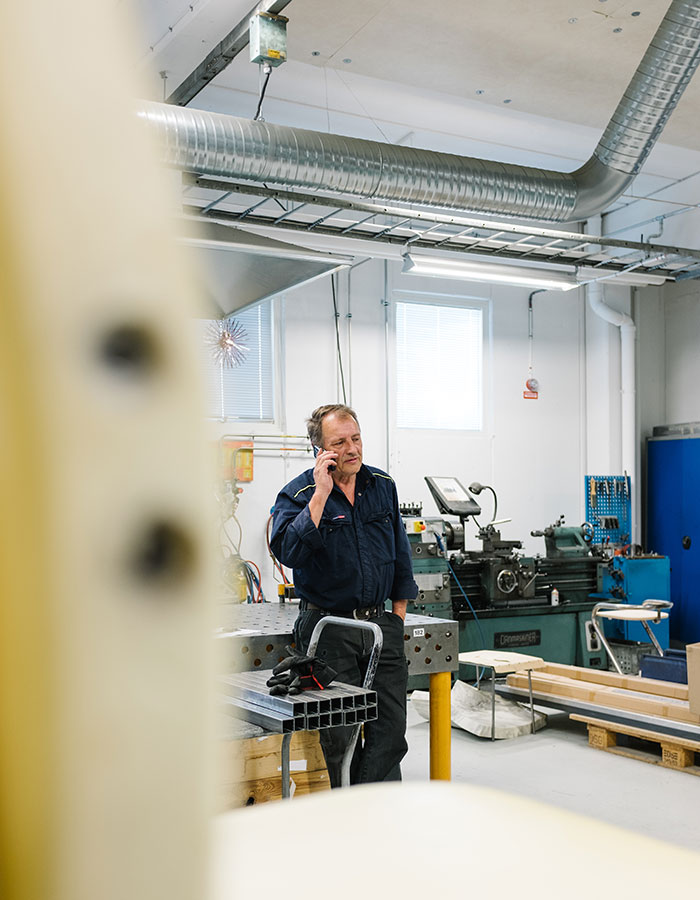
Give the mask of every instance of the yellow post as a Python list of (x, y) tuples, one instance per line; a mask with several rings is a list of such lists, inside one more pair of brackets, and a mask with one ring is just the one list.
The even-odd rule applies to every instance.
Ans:
[(430, 780), (451, 780), (451, 672), (446, 672), (430, 674)]

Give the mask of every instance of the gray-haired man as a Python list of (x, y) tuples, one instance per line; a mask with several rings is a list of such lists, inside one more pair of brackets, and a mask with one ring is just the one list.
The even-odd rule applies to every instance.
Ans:
[[(293, 568), (295, 589), (300, 599), (300, 611), (294, 631), (298, 648), (305, 650), (316, 623), (327, 614), (373, 620), (382, 630), (384, 643), (373, 685), (378, 697), (378, 718), (364, 727), (364, 744), (356, 750), (351, 770), (351, 783), (400, 779), (400, 763), (408, 748), (405, 739), (407, 666), (404, 652), (403, 625), (407, 601), (416, 597), (417, 587), (412, 574), (410, 547), (400, 516), (395, 482), (385, 472), (363, 464), (361, 431), (355, 412), (345, 405), (335, 404), (318, 407), (307, 421), (308, 433), (317, 454), (315, 467), (301, 474), (282, 489), (275, 503), (271, 547), (282, 563)], [(338, 672), (338, 681), (361, 685), (372, 644), (369, 632), (327, 626), (322, 635), (318, 653)], [(340, 766), (351, 728), (322, 729), (321, 740), (333, 788), (340, 785)], [(385, 612), (386, 601), (391, 600), (392, 612)]]

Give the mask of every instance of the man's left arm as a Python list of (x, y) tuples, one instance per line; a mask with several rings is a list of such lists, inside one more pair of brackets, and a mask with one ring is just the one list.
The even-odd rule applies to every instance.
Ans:
[(408, 600), (414, 600), (418, 592), (418, 587), (413, 577), (411, 550), (403, 522), (400, 514), (396, 490), (394, 484), (393, 523), (394, 527), (396, 555), (394, 577), (391, 594), (392, 612), (405, 619), (407, 604)]
[(407, 605), (408, 600), (392, 600), (392, 612), (400, 616), (402, 620), (405, 620)]

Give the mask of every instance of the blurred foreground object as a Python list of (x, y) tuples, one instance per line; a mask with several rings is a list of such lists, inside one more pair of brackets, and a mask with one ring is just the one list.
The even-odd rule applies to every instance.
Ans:
[(0, 58), (0, 575), (0, 892), (5, 900), (191, 900), (204, 894), (208, 787), (205, 775), (210, 732), (206, 698), (209, 688), (208, 541), (204, 538), (208, 490), (195, 345), (188, 338), (196, 312), (172, 237), (165, 178), (132, 112), (139, 89), (128, 70), (123, 5), (97, 0), (29, 0), (0, 7), (3, 52)]
[[(270, 900), (279, 896), (279, 879), (261, 876), (270, 866), (270, 834), (313, 834), (313, 881), (319, 896), (331, 884), (333, 900), (357, 898), (359, 884), (369, 885), (368, 896), (396, 895), (403, 900), (471, 896), (500, 900), (560, 900), (588, 900), (592, 897), (665, 897), (671, 879), (674, 891), (695, 895), (700, 874), (700, 855), (532, 800), (463, 784), (415, 783), (360, 785), (349, 790), (318, 793), (287, 804), (267, 804), (222, 814), (216, 825), (212, 900), (231, 900), (242, 897)], [(369, 820), (374, 834), (391, 836), (391, 847), (409, 848), (420, 830), (420, 855), (405, 858), (402, 865), (388, 865), (386, 852), (363, 853), (353, 877), (339, 877), (339, 861), (350, 857)], [(299, 841), (276, 841), (274, 855), (276, 872), (295, 872), (299, 864)], [(303, 879), (291, 878), (285, 884), (285, 900), (304, 900), (315, 893)], [(333, 824), (319, 829), (318, 822)]]

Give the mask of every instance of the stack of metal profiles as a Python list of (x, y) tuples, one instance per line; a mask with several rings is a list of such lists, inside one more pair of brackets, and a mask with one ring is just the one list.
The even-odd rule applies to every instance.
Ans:
[(226, 710), (229, 714), (260, 726), (271, 732), (281, 733), (360, 724), (377, 718), (377, 695), (374, 691), (337, 682), (322, 690), (308, 690), (296, 695), (276, 696), (270, 695), (266, 682), (273, 675), (270, 670), (232, 674), (221, 677), (223, 699)]

